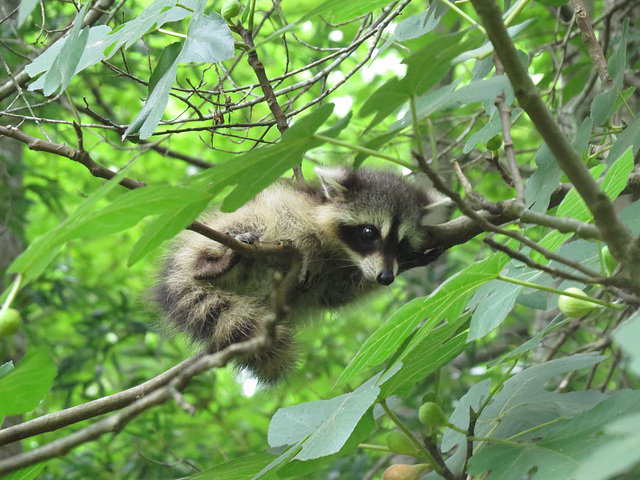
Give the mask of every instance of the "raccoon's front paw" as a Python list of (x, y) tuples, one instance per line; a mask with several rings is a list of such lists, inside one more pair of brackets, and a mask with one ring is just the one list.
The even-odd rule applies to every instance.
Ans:
[(252, 232), (248, 232), (246, 233), (240, 234), (235, 236), (235, 239), (243, 243), (247, 244), (252, 245), (260, 240), (260, 238), (256, 233)]

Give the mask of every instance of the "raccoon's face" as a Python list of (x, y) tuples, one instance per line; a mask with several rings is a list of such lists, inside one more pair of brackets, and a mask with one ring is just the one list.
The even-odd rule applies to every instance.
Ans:
[(335, 228), (338, 239), (353, 264), (359, 267), (365, 279), (384, 285), (390, 285), (397, 275), (399, 266), (398, 257), (401, 253), (419, 249), (422, 238), (421, 233), (421, 223), (424, 209), (428, 203), (427, 195), (421, 190), (394, 173), (371, 170), (359, 170), (355, 173), (344, 170), (318, 171), (327, 200), (326, 209), (330, 218), (330, 224)]
[(346, 247), (352, 262), (359, 267), (366, 279), (387, 286), (393, 282), (398, 272), (399, 263), (398, 256), (401, 251), (406, 251), (419, 247), (411, 239), (417, 235), (409, 235), (412, 225), (403, 224), (397, 219), (391, 219), (391, 221), (380, 224), (366, 223), (352, 225), (344, 223), (338, 226), (339, 237)]

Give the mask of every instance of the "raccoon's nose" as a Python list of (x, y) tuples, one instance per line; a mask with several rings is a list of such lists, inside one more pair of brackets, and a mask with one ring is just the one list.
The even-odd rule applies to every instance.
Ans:
[(393, 272), (389, 270), (382, 270), (378, 275), (376, 279), (379, 284), (387, 286), (389, 285), (393, 282), (395, 278)]

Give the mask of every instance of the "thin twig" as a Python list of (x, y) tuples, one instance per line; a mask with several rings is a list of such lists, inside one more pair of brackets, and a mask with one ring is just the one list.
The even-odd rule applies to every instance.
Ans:
[(592, 24), (585, 6), (583, 0), (570, 0), (573, 6), (575, 11), (576, 22), (581, 30), (583, 41), (588, 49), (589, 55), (601, 81), (604, 89), (608, 90), (612, 88), (613, 84), (613, 80), (608, 73), (605, 55), (596, 37)]
[[(502, 128), (504, 147), (505, 153), (507, 157), (511, 179), (516, 190), (516, 195), (518, 200), (524, 203), (525, 199), (525, 193), (524, 186), (515, 155), (515, 150), (511, 134), (511, 111), (506, 104), (504, 91), (496, 97), (495, 104), (500, 114)], [(504, 68), (498, 55), (494, 54), (494, 62), (496, 70), (496, 75), (504, 75)]]

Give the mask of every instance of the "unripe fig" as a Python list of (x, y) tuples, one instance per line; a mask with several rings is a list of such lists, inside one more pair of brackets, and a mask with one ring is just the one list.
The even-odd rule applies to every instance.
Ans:
[[(569, 318), (579, 318), (584, 316), (596, 308), (598, 307), (593, 303), (587, 300), (583, 300), (563, 295), (560, 295), (558, 301), (560, 311)], [(586, 298), (586, 295), (579, 289), (575, 287), (571, 287), (564, 290), (567, 292), (583, 296)]]
[(387, 468), (383, 475), (383, 480), (418, 480), (419, 476), (419, 473), (414, 466), (403, 464), (395, 464)]
[(419, 453), (417, 447), (414, 445), (406, 434), (400, 431), (395, 430), (390, 432), (389, 432), (386, 438), (388, 447), (391, 452), (398, 454), (413, 456), (417, 456)]
[(226, 0), (223, 4), (221, 10), (221, 15), (225, 20), (229, 20), (237, 16), (241, 12), (242, 8), (241, 3), (237, 0)]
[(20, 312), (14, 309), (10, 308), (5, 310), (0, 313), (0, 337), (5, 336), (9, 336), (15, 334), (19, 329), (22, 322)]
[(433, 402), (427, 402), (421, 406), (419, 410), (419, 419), (421, 423), (425, 426), (429, 428), (443, 426), (447, 424), (448, 420), (443, 411), (441, 407), (437, 404)]
[(495, 151), (499, 149), (502, 145), (502, 137), (498, 134), (493, 137), (485, 143), (486, 148), (491, 151)]
[(602, 249), (602, 256), (606, 269), (609, 274), (613, 273), (618, 264), (618, 262), (611, 254), (608, 246), (604, 246)]

